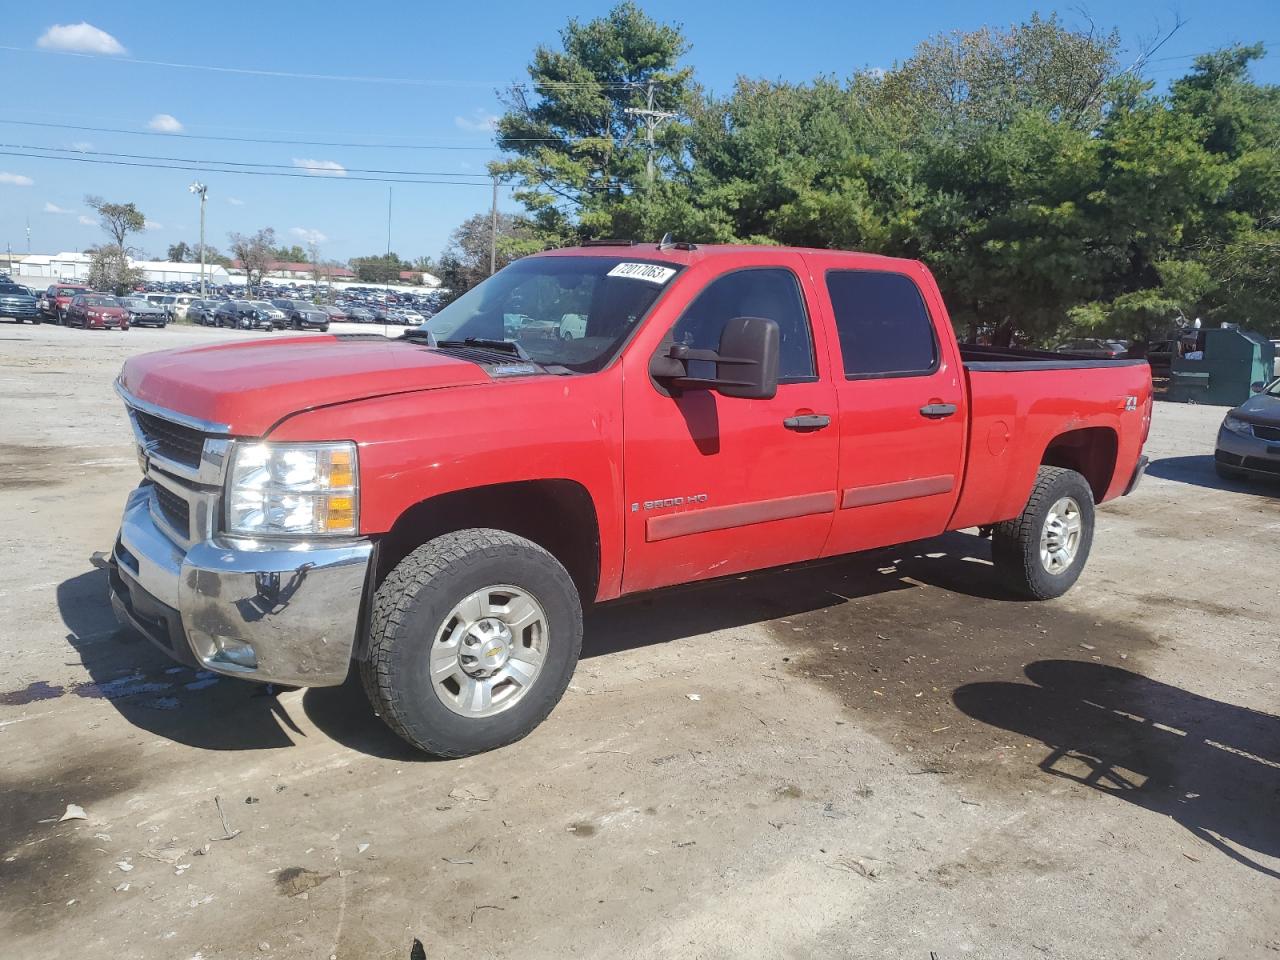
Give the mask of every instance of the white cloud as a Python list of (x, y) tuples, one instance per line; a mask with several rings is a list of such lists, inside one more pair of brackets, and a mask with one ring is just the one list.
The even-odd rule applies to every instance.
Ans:
[(455, 125), (461, 129), (476, 132), (491, 132), (495, 130), (499, 117), (484, 110), (477, 108), (471, 117), (455, 116)]
[(83, 21), (77, 24), (59, 25), (51, 26), (37, 41), (38, 48), (105, 55), (121, 55), (127, 52), (117, 39), (106, 32)]
[(43, 212), (53, 214), (68, 214), (72, 212), (68, 209), (62, 208), (52, 202), (46, 202), (43, 208)]
[(153, 116), (147, 126), (154, 131), (166, 133), (180, 133), (183, 129), (183, 124), (173, 116), (168, 114), (161, 113)]
[(94, 145), (92, 142), (84, 141), (77, 141), (70, 144), (70, 149), (79, 152), (86, 152), (92, 150)]
[(882, 80), (887, 74), (887, 70), (882, 67), (871, 67), (861, 71), (873, 79), (878, 80)]
[(308, 174), (316, 176), (332, 176), (341, 177), (346, 175), (346, 168), (335, 161), (311, 159), (293, 158), (292, 162), (294, 166), (305, 170)]
[(0, 172), (0, 184), (4, 184), (27, 187), (34, 184), (33, 179), (24, 175), (5, 172)]
[(241, 199), (234, 197), (227, 197), (227, 202), (234, 206), (243, 206), (245, 202)]
[(81, 225), (90, 226), (94, 226), (98, 225), (98, 221), (91, 217), (86, 215), (81, 215), (78, 217), (78, 221)]
[(144, 230), (149, 231), (164, 230), (163, 224), (148, 219), (144, 221)]
[(296, 237), (309, 244), (323, 244), (329, 239), (325, 234), (318, 230), (299, 227), (292, 227), (289, 232), (292, 236)]

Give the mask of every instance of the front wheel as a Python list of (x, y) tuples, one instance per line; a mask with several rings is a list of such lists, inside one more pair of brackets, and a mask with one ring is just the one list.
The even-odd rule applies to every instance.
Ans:
[(494, 529), (471, 529), (441, 536), (416, 549), (393, 569), (375, 593), (368, 654), (359, 665), (363, 683), (374, 709), (397, 734), (419, 750), (441, 757), (459, 757), (493, 749), (521, 739), (541, 723), (560, 700), (574, 672), (583, 640), (580, 597), (567, 571), (552, 555), (527, 539)]
[(1041, 466), (1027, 504), (1020, 516), (995, 526), (992, 538), (992, 556), (1002, 579), (1014, 593), (1027, 598), (1039, 600), (1056, 598), (1067, 592), (1079, 577), (1087, 561), (1093, 537), (1095, 516), (1092, 491), (1084, 477), (1076, 471), (1060, 467)]

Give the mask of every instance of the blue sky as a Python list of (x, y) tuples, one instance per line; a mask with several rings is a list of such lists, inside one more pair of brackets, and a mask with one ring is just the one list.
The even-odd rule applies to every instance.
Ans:
[[(284, 242), (318, 240), (322, 256), (341, 259), (386, 249), (388, 185), (356, 180), (356, 169), (428, 171), (442, 183), (393, 187), (391, 242), (401, 256), (438, 255), (457, 222), (488, 207), (491, 188), (478, 176), (494, 153), (485, 119), (500, 111), (495, 89), (525, 76), (524, 66), (537, 42), (552, 42), (567, 17), (591, 18), (608, 10), (609, 2), (441, 4), (292, 4), (223, 2), (196, 15), (188, 3), (100, 2), (11, 4), (0, 39), (0, 64), (8, 81), (0, 112), (0, 126), (0, 151), (21, 152), (32, 146), (163, 157), (275, 164), (299, 178), (266, 177), (113, 166), (0, 154), (0, 244), (25, 253), (28, 220), (33, 253), (85, 248), (102, 238), (83, 203), (85, 193), (138, 204), (152, 223), (139, 245), (158, 257), (176, 240), (197, 238), (198, 204), (185, 188), (197, 176), (209, 185), (207, 240), (225, 249), (227, 231), (273, 226)], [(976, 4), (920, 0), (908, 5), (821, 0), (795, 5), (742, 0), (733, 4), (656, 0), (642, 4), (653, 17), (683, 23), (700, 81), (723, 92), (738, 75), (796, 80), (889, 65), (908, 56), (916, 42), (939, 32), (1015, 22), (1051, 5), (1000, 0)], [(1128, 0), (1123, 4), (1059, 6), (1066, 23), (1081, 26), (1086, 8), (1100, 27), (1119, 29), (1131, 56), (1142, 39), (1166, 31), (1180, 14), (1186, 26), (1157, 53), (1148, 73), (1162, 85), (1188, 67), (1193, 54), (1236, 42), (1265, 41), (1280, 52), (1280, 4), (1272, 0)], [(240, 143), (83, 130), (74, 126), (264, 139), (407, 144), (455, 149), (403, 149)], [(126, 62), (125, 58), (265, 71), (405, 79), (412, 83), (370, 83), (246, 75)], [(1278, 51), (1256, 69), (1258, 79), (1280, 83)], [(88, 44), (105, 54), (79, 58), (47, 49)], [(51, 27), (85, 22), (107, 36), (82, 29), (56, 32), (38, 46)], [(347, 168), (347, 177), (325, 175), (324, 164)]]

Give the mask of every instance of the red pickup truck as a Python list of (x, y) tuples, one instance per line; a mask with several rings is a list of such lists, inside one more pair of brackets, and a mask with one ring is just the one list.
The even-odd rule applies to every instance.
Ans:
[(1146, 361), (1078, 360), (1052, 354), (960, 346), (932, 275), (918, 262), (823, 250), (663, 244), (600, 243), (528, 257), (509, 266), (401, 338), (331, 335), (232, 343), (139, 356), (126, 362), (117, 384), (135, 431), (144, 481), (129, 497), (111, 565), (112, 600), (119, 616), (182, 662), (231, 675), (292, 685), (341, 684), (355, 660), (375, 709), (408, 742), (435, 755), (458, 756), (512, 743), (544, 720), (569, 684), (582, 642), (582, 605), (672, 585), (859, 551), (975, 526), (992, 537), (995, 567), (1010, 591), (1032, 598), (1055, 598), (1076, 582), (1091, 547), (1095, 504), (1130, 492), (1142, 475), (1152, 387)]

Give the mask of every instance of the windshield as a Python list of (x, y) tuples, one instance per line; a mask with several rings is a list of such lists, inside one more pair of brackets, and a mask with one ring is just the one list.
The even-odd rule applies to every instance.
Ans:
[(17, 285), (0, 283), (0, 294), (24, 294), (26, 291), (21, 287)]
[(680, 266), (628, 260), (620, 257), (533, 257), (513, 263), (448, 305), (420, 328), (431, 332), (439, 341), (494, 340), (518, 343), (534, 361), (544, 365), (557, 365), (581, 372), (593, 372), (605, 366), (679, 270)]
[(83, 301), (86, 306), (101, 307), (113, 307), (118, 305), (113, 298), (102, 296), (86, 296)]
[(1278, 378), (1272, 382), (1265, 392), (1267, 396), (1276, 397), (1280, 397), (1280, 378)]
[(120, 300), (121, 305), (134, 309), (148, 309), (153, 306), (145, 300), (134, 298), (124, 298)]

